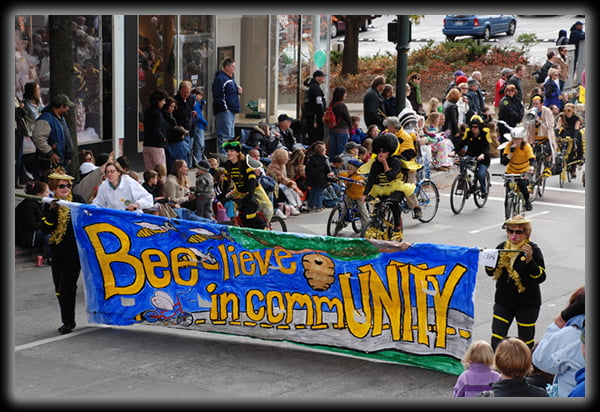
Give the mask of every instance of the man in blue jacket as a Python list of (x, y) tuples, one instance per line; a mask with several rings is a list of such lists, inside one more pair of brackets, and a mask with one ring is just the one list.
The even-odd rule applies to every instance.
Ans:
[(212, 86), (213, 102), (213, 110), (215, 118), (215, 129), (217, 137), (217, 146), (218, 150), (224, 153), (222, 146), (224, 141), (233, 139), (235, 135), (234, 127), (235, 123), (235, 114), (240, 112), (240, 103), (239, 96), (242, 92), (241, 86), (237, 85), (234, 78), (234, 73), (236, 69), (236, 62), (231, 58), (226, 58), (222, 64), (222, 70), (216, 72)]
[(69, 109), (75, 106), (68, 96), (62, 93), (52, 96), (51, 103), (45, 108), (36, 121), (32, 134), (32, 139), (36, 147), (36, 156), (38, 163), (40, 172), (59, 166), (68, 168), (71, 162), (71, 158), (74, 150), (68, 125), (66, 121), (65, 116)]

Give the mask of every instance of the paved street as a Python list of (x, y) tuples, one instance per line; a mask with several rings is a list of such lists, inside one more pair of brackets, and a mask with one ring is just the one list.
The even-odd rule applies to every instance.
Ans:
[[(351, 406), (405, 405), (431, 403), (447, 405), (456, 376), (421, 368), (370, 360), (306, 347), (289, 342), (266, 341), (256, 338), (142, 325), (122, 327), (87, 323), (83, 283), (80, 278), (77, 301), (76, 329), (68, 335), (58, 335), (59, 311), (48, 266), (36, 267), (32, 256), (24, 255), (7, 263), (9, 277), (6, 301), (8, 312), (6, 387), (8, 400), (15, 406), (30, 407), (108, 405), (145, 405), (164, 408), (187, 404), (198, 407), (227, 404), (277, 406), (281, 404), (341, 404)], [(560, 188), (557, 176), (549, 177), (545, 195), (535, 202), (533, 211), (527, 213), (533, 224), (532, 240), (540, 246), (544, 255), (548, 277), (542, 285), (542, 306), (536, 329), (536, 340), (541, 339), (546, 327), (566, 304), (570, 294), (582, 284), (593, 291), (593, 284), (586, 277), (587, 244), (592, 234), (586, 219), (586, 206), (590, 206), (579, 170), (577, 179)], [(461, 213), (456, 215), (450, 210), (449, 189), (457, 171), (452, 169), (446, 172), (433, 172), (432, 178), (441, 191), (440, 207), (435, 218), (430, 223), (421, 223), (403, 214), (405, 240), (412, 243), (431, 243), (492, 249), (507, 237), (502, 229), (504, 189), (499, 178), (494, 177), (487, 205), (479, 210), (470, 198)], [(489, 340), (494, 290), (494, 283), (480, 266), (474, 295), (475, 315), (473, 340)], [(512, 39), (498, 38), (498, 42), (515, 41), (520, 32), (530, 32), (535, 26), (539, 38), (554, 38), (559, 28), (567, 28), (576, 19), (573, 15), (545, 18), (543, 27), (533, 16), (519, 17), (520, 22)], [(330, 208), (320, 212), (288, 217), (288, 231), (324, 236)], [(362, 33), (361, 52), (373, 54), (377, 47), (395, 47), (384, 40), (387, 20), (377, 19), (372, 30)], [(442, 39), (440, 16), (429, 16), (423, 25), (413, 27), (413, 49), (429, 38)], [(494, 158), (489, 173), (501, 173), (504, 167)], [(538, 57), (550, 43), (544, 42), (530, 50)], [(362, 104), (349, 104), (351, 114), (362, 114)], [(339, 236), (358, 236), (347, 227)], [(508, 334), (517, 335), (514, 324)]]
[[(146, 326), (114, 327), (87, 324), (82, 284), (79, 290), (77, 312), (78, 327), (72, 334), (58, 335), (58, 306), (53, 291), (49, 267), (36, 268), (31, 260), (17, 262), (14, 284), (14, 364), (10, 381), (16, 399), (27, 402), (90, 402), (193, 402), (198, 405), (228, 402), (297, 402), (315, 400), (338, 402), (377, 401), (385, 403), (444, 399), (450, 397), (456, 377), (426, 369), (372, 361), (311, 349), (286, 342), (271, 342), (258, 339)], [(548, 279), (542, 286), (543, 305), (536, 333), (537, 340), (541, 337), (546, 326), (565, 305), (571, 292), (585, 282), (585, 193), (580, 181), (568, 183), (564, 189), (558, 189), (558, 176), (549, 179), (545, 195), (534, 204), (534, 210), (528, 214), (533, 219), (533, 239), (541, 246), (546, 260)], [(477, 209), (470, 198), (461, 214), (454, 216), (449, 207), (448, 188), (456, 172), (434, 172), (433, 178), (442, 190), (440, 208), (432, 223), (418, 223), (405, 214), (405, 239), (410, 242), (424, 242), (492, 248), (506, 237), (500, 227), (502, 220), (503, 189), (499, 181), (494, 181), (489, 201), (483, 209)], [(474, 299), (475, 311), (474, 339), (489, 339), (494, 284), (480, 268)], [(329, 208), (319, 213), (311, 213), (287, 218), (289, 230), (324, 235)], [(490, 169), (492, 173), (500, 172), (503, 168), (495, 161)], [(345, 230), (341, 235), (352, 236), (351, 231)]]

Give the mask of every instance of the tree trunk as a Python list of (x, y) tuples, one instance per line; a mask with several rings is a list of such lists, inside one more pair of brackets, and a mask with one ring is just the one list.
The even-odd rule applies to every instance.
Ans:
[[(74, 70), (74, 55), (72, 35), (72, 20), (71, 16), (59, 15), (49, 15), (50, 77), (50, 97), (63, 92), (65, 94), (75, 103), (73, 82)], [(75, 177), (78, 177), (78, 158), (77, 133), (75, 120), (76, 108), (69, 110), (65, 116), (69, 128), (74, 150), (72, 161), (66, 171)]]
[(347, 15), (344, 17), (345, 29), (345, 33), (342, 66), (341, 75), (352, 74), (358, 74), (358, 44), (359, 38), (358, 38), (360, 29), (364, 23), (368, 16), (364, 15)]

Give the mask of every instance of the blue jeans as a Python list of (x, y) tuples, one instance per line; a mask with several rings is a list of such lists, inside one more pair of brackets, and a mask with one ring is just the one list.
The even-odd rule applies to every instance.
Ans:
[(199, 128), (197, 125), (194, 128), (193, 135), (190, 140), (190, 158), (189, 165), (194, 165), (204, 159), (204, 152), (205, 142), (204, 129)]
[(477, 166), (476, 174), (478, 181), (479, 181), (482, 193), (487, 193), (486, 176), (486, 172), (488, 168), (488, 166), (480, 162)]
[(325, 187), (318, 187), (312, 186), (308, 192), (307, 197), (307, 204), (309, 208), (322, 208), (323, 206), (324, 191)]
[(335, 155), (339, 155), (345, 151), (345, 147), (348, 142), (350, 138), (349, 133), (334, 133), (331, 131), (329, 131), (329, 140), (330, 138), (329, 147), (329, 157), (331, 161)]
[(235, 137), (235, 113), (228, 111), (223, 112), (215, 114), (215, 131), (217, 138), (217, 150), (225, 155), (226, 151), (221, 147), (224, 142), (232, 139)]

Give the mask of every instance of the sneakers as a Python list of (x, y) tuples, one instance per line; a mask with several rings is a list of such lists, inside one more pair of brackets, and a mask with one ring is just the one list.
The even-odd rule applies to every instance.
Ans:
[(290, 206), (291, 210), (291, 214), (292, 216), (296, 216), (300, 215), (301, 212), (295, 207), (294, 206)]
[(482, 192), (481, 191), (480, 196), (482, 199), (486, 199), (488, 195), (486, 192)]
[(526, 202), (525, 206), (525, 210), (527, 211), (531, 211), (533, 208), (531, 202)]
[(281, 209), (277, 208), (276, 207), (275, 215), (283, 219), (286, 219), (287, 217), (282, 211)]
[(413, 219), (420, 219), (422, 216), (422, 211), (420, 207), (417, 207), (413, 209)]

